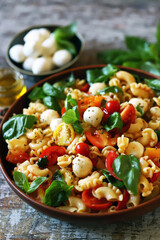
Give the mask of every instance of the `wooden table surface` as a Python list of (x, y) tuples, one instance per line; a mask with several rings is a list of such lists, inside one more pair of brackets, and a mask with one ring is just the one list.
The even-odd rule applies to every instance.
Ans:
[[(85, 49), (79, 60), (74, 66), (100, 63), (96, 56), (97, 52), (104, 49), (119, 48), (124, 48), (124, 35), (137, 35), (145, 38), (151, 41), (155, 41), (155, 35), (157, 23), (160, 15), (160, 0), (154, 0), (151, 1), (147, 0), (102, 0), (98, 1), (94, 0), (68, 0), (64, 1), (58, 0), (54, 1), (50, 0), (0, 0), (0, 67), (7, 66), (5, 58), (7, 47), (13, 36), (18, 32), (29, 26), (39, 24), (59, 24), (66, 25), (76, 20), (78, 24), (78, 31), (83, 35), (85, 42)], [(100, 239), (129, 240), (156, 240), (160, 239), (160, 208), (129, 222), (98, 226), (100, 227), (84, 226), (76, 224), (72, 224), (51, 218), (40, 213), (25, 203), (13, 192), (4, 179), (0, 171), (0, 240), (8, 240), (13, 239), (22, 240), (26, 239), (47, 240), (75, 240), (92, 239), (96, 240)], [(33, 84), (28, 78), (27, 85), (29, 86)]]

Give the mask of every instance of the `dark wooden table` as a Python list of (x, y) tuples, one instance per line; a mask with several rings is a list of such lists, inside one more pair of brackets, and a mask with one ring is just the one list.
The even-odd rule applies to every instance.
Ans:
[[(76, 20), (78, 24), (78, 31), (83, 35), (85, 42), (85, 49), (79, 60), (74, 66), (95, 64), (101, 62), (96, 58), (96, 53), (104, 49), (119, 48), (124, 48), (124, 35), (136, 35), (144, 37), (150, 41), (154, 41), (157, 23), (160, 16), (160, 0), (154, 0), (151, 1), (147, 0), (102, 0), (98, 1), (94, 0), (69, 0), (63, 1), (59, 0), (55, 1), (49, 0), (0, 0), (0, 67), (7, 66), (5, 58), (7, 47), (13, 36), (18, 32), (29, 26), (39, 24), (59, 24), (66, 25)], [(58, 239), (69, 240), (92, 239), (96, 240), (100, 239), (115, 240), (156, 240), (160, 239), (160, 208), (136, 219), (128, 222), (108, 225), (102, 225), (101, 227), (81, 226), (60, 221), (41, 214), (25, 203), (12, 191), (0, 172), (0, 239), (5, 240), (15, 239), (20, 240), (31, 239), (42, 240), (51, 240)], [(30, 86), (34, 83), (27, 79), (27, 86)]]

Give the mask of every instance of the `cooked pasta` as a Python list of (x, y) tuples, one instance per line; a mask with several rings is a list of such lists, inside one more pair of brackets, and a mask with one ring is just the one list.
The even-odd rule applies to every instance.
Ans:
[[(121, 209), (134, 207), (160, 194), (160, 165), (159, 161), (160, 157), (160, 146), (159, 142), (160, 130), (160, 99), (153, 90), (142, 81), (137, 83), (135, 78), (130, 72), (118, 70), (104, 82), (93, 81), (91, 77), (88, 82), (84, 79), (76, 79), (72, 82), (68, 82), (66, 87), (64, 81), (56, 91), (56, 85), (52, 85), (48, 83), (48, 88), (55, 88), (49, 93), (54, 92), (55, 96), (52, 98), (51, 94), (46, 96), (47, 102), (51, 98), (51, 103), (46, 102), (42, 97), (31, 99), (28, 108), (23, 109), (23, 114), (19, 115), (24, 118), (24, 128), (20, 134), (14, 137), (15, 132), (21, 132), (14, 122), (14, 131), (11, 130), (6, 133), (12, 137), (4, 137), (8, 146), (8, 153), (5, 160), (14, 164), (13, 175), (14, 179), (17, 172), (25, 176), (30, 186), (35, 185), (39, 178), (43, 180), (41, 186), (37, 185), (37, 189), (32, 197), (39, 201), (65, 211), (81, 213), (85, 212), (92, 213), (121, 211)], [(35, 121), (30, 122), (29, 117), (33, 117)], [(50, 196), (49, 201), (45, 200)]]

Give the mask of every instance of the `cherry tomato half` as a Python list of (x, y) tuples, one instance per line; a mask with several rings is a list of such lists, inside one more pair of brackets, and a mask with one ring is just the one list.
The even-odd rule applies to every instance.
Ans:
[(66, 108), (64, 107), (62, 107), (61, 111), (61, 115), (62, 115), (66, 112)]
[(123, 109), (121, 113), (120, 113), (123, 124), (123, 127), (122, 132), (123, 132), (129, 128), (130, 124), (135, 122), (136, 116), (136, 112), (134, 106), (131, 104), (128, 105)]
[(74, 150), (76, 150), (76, 154), (80, 154), (85, 156), (88, 157), (90, 152), (89, 147), (89, 145), (85, 143), (79, 143), (76, 145), (76, 149)]
[(129, 200), (130, 196), (127, 190), (125, 189), (122, 190), (123, 194), (123, 200), (122, 201), (118, 201), (118, 204), (116, 209), (119, 210), (125, 209), (126, 207), (126, 205)]
[(49, 161), (48, 166), (51, 166), (55, 164), (57, 160), (58, 157), (63, 155), (67, 152), (66, 151), (64, 147), (56, 146), (51, 146), (47, 148), (40, 154), (39, 158), (40, 156), (40, 158), (47, 157), (48, 161)]
[(28, 153), (26, 152), (25, 152), (14, 150), (10, 151), (9, 151), (6, 157), (6, 160), (11, 163), (15, 164), (19, 163), (23, 163), (24, 161), (29, 160), (30, 157)]
[(107, 120), (110, 115), (109, 114), (106, 108), (102, 108), (101, 111), (102, 109), (103, 113), (102, 123), (106, 123)]
[(152, 183), (156, 181), (159, 176), (159, 172), (156, 173), (155, 172), (150, 180)]
[(110, 115), (115, 112), (120, 112), (120, 103), (116, 100), (111, 100), (106, 103), (106, 107), (107, 111), (109, 114)]
[(82, 194), (82, 200), (86, 206), (92, 209), (97, 210), (101, 210), (105, 209), (109, 207), (114, 203), (112, 202), (110, 202), (105, 199), (106, 198), (99, 199), (95, 198), (92, 194), (92, 189), (87, 189), (89, 190), (85, 190)]
[(80, 90), (80, 91), (87, 92), (88, 92), (89, 88), (89, 84), (87, 83), (81, 87)]
[(112, 150), (108, 153), (108, 154), (106, 158), (106, 160), (105, 165), (107, 169), (110, 173), (112, 176), (121, 181), (115, 174), (112, 167), (113, 162), (118, 155)]
[(86, 131), (85, 134), (89, 142), (93, 145), (99, 148), (99, 149), (103, 149), (106, 146), (114, 146), (116, 144), (117, 140), (117, 139), (119, 135), (115, 135), (112, 139), (110, 132), (109, 134), (106, 130), (96, 130), (92, 132), (90, 131)]

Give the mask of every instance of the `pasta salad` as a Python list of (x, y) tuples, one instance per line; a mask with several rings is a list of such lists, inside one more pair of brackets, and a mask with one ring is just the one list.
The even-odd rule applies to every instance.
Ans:
[(30, 102), (28, 108), (24, 108), (22, 114), (16, 114), (3, 124), (2, 131), (8, 147), (7, 161), (14, 164), (13, 177), (15, 184), (24, 192), (39, 202), (65, 211), (82, 213), (86, 212), (90, 213), (113, 212), (136, 206), (160, 194), (160, 179), (159, 175), (160, 169), (160, 97), (158, 96), (159, 80), (141, 79), (137, 76), (111, 65), (99, 69), (87, 69), (86, 74), (86, 79), (76, 79), (72, 73), (67, 80), (51, 84), (47, 82), (40, 86), (34, 88), (29, 95)]

